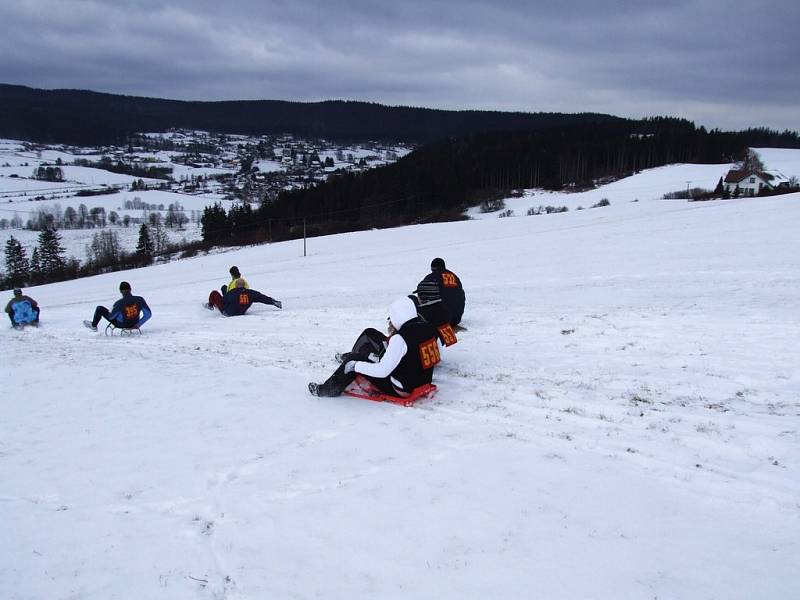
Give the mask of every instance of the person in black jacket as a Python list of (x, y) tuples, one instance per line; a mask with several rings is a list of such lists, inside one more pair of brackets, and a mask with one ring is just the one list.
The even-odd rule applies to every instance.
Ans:
[(118, 328), (124, 329), (139, 328), (152, 316), (152, 312), (143, 297), (132, 295), (130, 282), (123, 281), (118, 288), (123, 297), (115, 303), (110, 311), (104, 306), (97, 306), (92, 321), (84, 320), (82, 324), (95, 332), (102, 317)]
[(234, 281), (235, 287), (225, 292), (224, 296), (215, 290), (210, 293), (208, 302), (205, 306), (210, 310), (218, 309), (225, 316), (239, 316), (244, 314), (250, 307), (254, 303), (261, 303), (275, 306), (279, 309), (283, 308), (281, 302), (252, 289), (247, 288), (243, 279), (239, 278)]
[(456, 326), (461, 322), (465, 306), (465, 295), (461, 281), (453, 272), (446, 269), (444, 259), (436, 257), (431, 263), (431, 272), (418, 284), (415, 292), (419, 300), (419, 312), (425, 319), (435, 323), (443, 322), (447, 319), (452, 326)]
[(389, 309), (390, 334), (388, 338), (374, 328), (366, 329), (357, 339), (352, 351), (341, 356), (341, 366), (322, 384), (308, 383), (310, 394), (317, 396), (338, 396), (360, 374), (382, 393), (396, 397), (408, 397), (415, 388), (431, 382), (435, 365), (441, 360), (434, 327), (418, 316), (414, 303), (407, 295), (394, 302)]

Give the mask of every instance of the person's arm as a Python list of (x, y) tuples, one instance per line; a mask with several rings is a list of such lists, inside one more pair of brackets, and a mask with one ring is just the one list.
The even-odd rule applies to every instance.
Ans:
[(114, 303), (113, 307), (109, 316), (109, 321), (123, 321), (123, 311), (122, 304), (124, 301), (124, 299), (120, 299)]
[(152, 315), (152, 311), (151, 310), (144, 299), (145, 298), (141, 298), (141, 309), (143, 314), (141, 318), (137, 323), (137, 327), (140, 327), (150, 319)]
[(390, 338), (386, 350), (379, 363), (374, 363), (363, 361), (356, 361), (354, 372), (378, 378), (386, 378), (393, 372), (407, 352), (407, 345), (402, 337), (396, 334)]
[(12, 312), (12, 305), (14, 301), (14, 298), (7, 303), (7, 304), (5, 308), (5, 312), (10, 315)]
[(415, 292), (419, 299), (421, 304), (429, 304), (437, 302), (441, 300), (441, 295), (439, 285), (437, 282), (426, 277), (418, 284)]

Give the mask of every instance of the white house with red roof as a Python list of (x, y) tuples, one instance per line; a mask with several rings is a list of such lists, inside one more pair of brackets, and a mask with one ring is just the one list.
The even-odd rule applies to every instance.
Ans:
[(761, 171), (753, 170), (740, 170), (732, 169), (727, 174), (723, 183), (725, 191), (734, 194), (737, 188), (740, 196), (755, 196), (764, 189), (772, 189), (777, 186), (775, 181), (776, 177), (772, 174)]

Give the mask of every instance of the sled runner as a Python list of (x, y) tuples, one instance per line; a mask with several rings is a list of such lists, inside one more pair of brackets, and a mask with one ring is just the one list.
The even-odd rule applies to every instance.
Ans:
[(385, 394), (375, 388), (369, 381), (359, 375), (342, 393), (353, 397), (380, 402), (387, 402), (397, 404), (404, 406), (411, 406), (419, 399), (433, 397), (437, 390), (436, 384), (424, 384), (414, 389), (408, 397), (398, 397)]
[(120, 332), (117, 334), (121, 336), (126, 335), (133, 335), (134, 332), (138, 332), (140, 336), (142, 333), (140, 328), (136, 326), (128, 328), (118, 327), (113, 323), (109, 322), (105, 329), (105, 335), (110, 336), (115, 335), (115, 332)]

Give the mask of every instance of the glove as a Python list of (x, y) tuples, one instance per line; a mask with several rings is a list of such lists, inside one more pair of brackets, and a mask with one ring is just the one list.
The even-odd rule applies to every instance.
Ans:
[(357, 361), (353, 360), (349, 360), (351, 361), (346, 362), (344, 368), (344, 373), (347, 374), (351, 373), (355, 370), (355, 366)]

